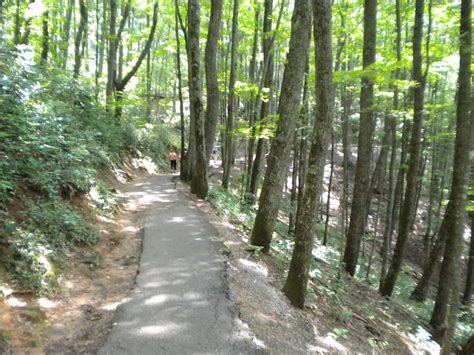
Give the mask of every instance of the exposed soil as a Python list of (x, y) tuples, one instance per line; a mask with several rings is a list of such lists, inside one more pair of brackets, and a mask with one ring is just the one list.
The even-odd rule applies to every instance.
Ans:
[(40, 298), (12, 290), (4, 291), (4, 297), (0, 299), (0, 353), (27, 354), (55, 353), (86, 354), (93, 354), (108, 334), (116, 309), (126, 298), (134, 283), (141, 249), (141, 234), (140, 219), (150, 206), (140, 193), (140, 182), (147, 178), (138, 171), (133, 184), (120, 183), (109, 177), (111, 187), (115, 188), (123, 203), (121, 212), (109, 217), (97, 216), (97, 223), (102, 235), (99, 244), (92, 248), (82, 248), (69, 255), (60, 282), (61, 288), (55, 295)]
[[(223, 253), (227, 255), (231, 297), (238, 307), (241, 321), (255, 337), (253, 341), (267, 352), (282, 354), (328, 353), (349, 354), (396, 354), (437, 352), (413, 336), (412, 320), (413, 314), (379, 297), (377, 293), (349, 279), (344, 281), (345, 287), (339, 289), (340, 294), (333, 295), (320, 291), (317, 286), (325, 282), (324, 278), (311, 280), (312, 295), (308, 299), (308, 308), (301, 310), (292, 307), (281, 292), (287, 262), (275, 251), (267, 255), (256, 255), (248, 246), (247, 236), (238, 230), (205, 201), (195, 199), (189, 192), (187, 186), (177, 183), (178, 191), (194, 201), (195, 205), (205, 213), (218, 232), (220, 240), (223, 244)], [(102, 230), (102, 239), (96, 247), (80, 249), (69, 256), (68, 265), (63, 277), (61, 292), (53, 297), (37, 299), (30, 295), (13, 292), (0, 300), (0, 349), (5, 353), (34, 354), (45, 353), (94, 354), (104, 341), (113, 322), (116, 309), (123, 303), (134, 284), (141, 248), (141, 234), (140, 220), (152, 205), (142, 184), (146, 180), (146, 176), (140, 176), (131, 184), (114, 183), (124, 203), (122, 212), (111, 218), (99, 217), (97, 222)], [(321, 264), (322, 273), (329, 266)], [(342, 296), (345, 302), (337, 301)]]

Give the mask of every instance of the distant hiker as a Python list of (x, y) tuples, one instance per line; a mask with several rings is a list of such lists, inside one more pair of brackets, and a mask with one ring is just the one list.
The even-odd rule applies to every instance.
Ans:
[(177, 153), (173, 150), (172, 149), (169, 153), (169, 158), (171, 170), (172, 173), (175, 173), (177, 169), (177, 161), (178, 157)]
[(212, 151), (212, 160), (216, 161), (218, 158), (218, 148), (216, 147), (214, 147)]

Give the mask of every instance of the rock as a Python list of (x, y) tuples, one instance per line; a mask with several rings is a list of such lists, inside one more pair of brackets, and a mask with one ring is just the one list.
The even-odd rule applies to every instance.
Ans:
[(46, 332), (46, 336), (47, 336), (50, 338), (58, 338), (66, 336), (69, 334), (69, 330), (65, 326), (60, 324), (56, 324), (49, 327)]
[(33, 323), (39, 323), (47, 319), (45, 312), (38, 306), (32, 306), (30, 307), (26, 307), (21, 309), (20, 313), (20, 317), (24, 319)]

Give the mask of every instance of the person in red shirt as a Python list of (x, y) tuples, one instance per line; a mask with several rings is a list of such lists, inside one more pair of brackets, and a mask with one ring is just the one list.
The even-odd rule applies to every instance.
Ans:
[(169, 158), (171, 170), (172, 173), (175, 173), (177, 169), (177, 161), (178, 157), (177, 153), (173, 150), (172, 149), (169, 153)]

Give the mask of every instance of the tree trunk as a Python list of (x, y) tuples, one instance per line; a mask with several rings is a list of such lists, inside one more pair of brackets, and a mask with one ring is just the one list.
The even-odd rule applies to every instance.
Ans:
[(471, 228), (470, 245), (468, 259), (467, 273), (465, 286), (463, 296), (463, 304), (469, 307), (472, 303), (474, 288), (474, 213), (470, 212)]
[(200, 9), (199, 0), (188, 0), (188, 60), (191, 80), (189, 84), (190, 103), (193, 107), (194, 122), (195, 154), (196, 164), (191, 183), (191, 192), (195, 194), (200, 198), (205, 198), (208, 192), (207, 171), (207, 162), (205, 149), (204, 124), (204, 117), (202, 95), (202, 83), (200, 73), (200, 47), (199, 43), (200, 35)]
[[(383, 242), (381, 254), (382, 259), (381, 266), (381, 271), (379, 283), (379, 288), (382, 287), (384, 280), (386, 276), (388, 260), (391, 244), (393, 229), (393, 212), (396, 207), (396, 188), (394, 182), (395, 178), (394, 173), (397, 154), (397, 117), (392, 114), (390, 118), (391, 130), (391, 137), (390, 141), (391, 145), (391, 154), (389, 166), (388, 197), (386, 213), (386, 219), (383, 237)], [(396, 0), (396, 52), (397, 64), (401, 63), (401, 17), (400, 0)], [(394, 93), (393, 104), (394, 110), (399, 110), (399, 88), (395, 83), (394, 88)], [(397, 80), (400, 78), (400, 70), (397, 66), (394, 73), (394, 79)]]
[(231, 62), (228, 95), (228, 102), (227, 123), (225, 129), (226, 133), (225, 148), (225, 155), (226, 155), (223, 174), (222, 186), (227, 189), (229, 185), (231, 171), (234, 165), (234, 145), (233, 132), (234, 118), (236, 103), (235, 86), (237, 73), (238, 60), (237, 56), (238, 46), (238, 18), (239, 14), (238, 10), (239, 4), (239, 0), (234, 0), (233, 5), (232, 30), (231, 37)]
[[(275, 38), (270, 36), (272, 29), (273, 0), (265, 0), (264, 5), (263, 38), (263, 44), (262, 42), (264, 60), (263, 71), (264, 78), (263, 83), (264, 88), (270, 93), (272, 92), (274, 72), (273, 39)], [(249, 193), (254, 196), (256, 196), (257, 192), (264, 152), (264, 139), (258, 136), (257, 145), (254, 162), (252, 163), (253, 169), (251, 175)], [(262, 125), (268, 117), (271, 111), (270, 98), (261, 101), (260, 118), (259, 123)], [(258, 100), (262, 99), (259, 95)], [(258, 131), (261, 132), (261, 126)]]
[(291, 181), (290, 204), (289, 224), (288, 233), (289, 235), (293, 234), (296, 222), (296, 211), (297, 197), (298, 177), (299, 163), (298, 165), (300, 159), (299, 148), (298, 130), (295, 130), (293, 142), (293, 160), (291, 176)]
[(48, 59), (49, 49), (49, 25), (48, 21), (49, 15), (49, 11), (45, 11), (42, 16), (42, 35), (41, 56), (41, 63), (43, 64), (47, 63)]
[(117, 42), (116, 37), (117, 3), (117, 0), (109, 0), (109, 30), (108, 37), (109, 41), (108, 45), (107, 68), (106, 100), (106, 107), (108, 111), (112, 112), (114, 99), (113, 96), (114, 91), (115, 71), (115, 66), (116, 62), (115, 57), (116, 51), (115, 47)]
[(424, 101), (424, 93), (425, 81), (422, 71), (422, 44), (423, 26), (424, 0), (416, 0), (415, 15), (415, 21), (413, 39), (413, 72), (412, 77), (416, 85), (413, 90), (414, 94), (414, 112), (412, 132), (410, 146), (410, 155), (408, 165), (407, 180), (407, 184), (403, 206), (400, 217), (398, 238), (389, 270), (380, 291), (383, 296), (390, 297), (393, 291), (401, 266), (405, 251), (408, 238), (413, 222), (414, 211), (416, 207), (416, 191), (418, 184), (418, 176), (420, 164), (421, 152), (421, 139), (423, 119)]
[[(127, 74), (124, 75), (122, 79), (121, 75), (115, 82), (115, 88), (117, 93), (121, 92), (120, 93), (120, 99), (122, 98), (123, 92), (126, 86), (131, 79), (136, 73), (140, 67), (143, 61), (149, 52), (153, 42), (154, 36), (156, 29), (158, 18), (158, 2), (155, 2), (154, 6), (153, 13), (152, 25), (146, 42), (134, 65)], [(120, 27), (118, 33), (118, 38), (120, 38), (124, 25), (125, 20), (128, 16), (128, 14), (130, 7), (130, 2), (128, 2), (124, 11)], [(122, 111), (122, 102), (118, 102), (115, 109), (115, 117), (120, 120)]]
[(184, 109), (184, 105), (182, 85), (181, 57), (181, 50), (178, 26), (179, 21), (178, 17), (179, 9), (179, 5), (178, 0), (175, 0), (175, 27), (176, 49), (176, 65), (178, 85), (179, 106), (180, 120), (180, 178), (183, 180), (187, 180), (186, 171), (187, 158), (187, 153), (185, 150), (185, 128)]
[(16, 0), (15, 16), (14, 27), (14, 44), (15, 46), (19, 44), (20, 44), (21, 32), (21, 0)]
[[(251, 132), (249, 136), (248, 145), (248, 151), (247, 174), (247, 181), (246, 192), (250, 192), (250, 184), (251, 176), (253, 169), (254, 152), (255, 142), (256, 129), (255, 125), (256, 121), (256, 113), (253, 108), (253, 104), (250, 102), (249, 121), (249, 127), (251, 128)], [(255, 15), (255, 23), (253, 43), (252, 56), (251, 61), (249, 67), (249, 79), (252, 84), (256, 83), (255, 82), (255, 77), (257, 57), (258, 45), (258, 36), (259, 32), (258, 29), (260, 21), (260, 6), (261, 5), (257, 4), (257, 9)], [(254, 99), (254, 100), (258, 100), (258, 93)]]
[[(366, 207), (367, 195), (369, 184), (370, 159), (372, 147), (372, 137), (374, 114), (373, 110), (374, 88), (374, 83), (370, 76), (364, 75), (362, 79), (362, 84), (360, 96), (360, 123), (358, 143), (358, 154), (356, 168), (351, 215), (343, 261), (345, 265), (345, 270), (352, 276), (355, 274), (361, 241), (364, 231), (366, 219)], [(363, 55), (363, 68), (365, 69), (375, 62), (376, 44), (376, 24), (377, 0), (365, 0), (364, 7), (364, 32)]]
[(332, 131), (331, 134), (331, 144), (330, 167), (330, 173), (328, 187), (328, 193), (326, 205), (326, 217), (325, 224), (323, 241), (323, 245), (326, 246), (327, 244), (328, 231), (330, 215), (330, 208), (331, 194), (333, 178), (334, 168), (334, 162), (335, 142), (334, 131)]
[(206, 44), (205, 57), (206, 86), (207, 96), (207, 103), (205, 127), (206, 147), (206, 157), (209, 162), (214, 144), (215, 134), (217, 124), (220, 111), (219, 104), (220, 97), (218, 84), (217, 67), (217, 49), (222, 11), (223, 1), (221, 0), (211, 0), (211, 10), (207, 40)]
[(333, 81), (331, 32), (331, 0), (313, 0), (316, 73), (316, 117), (313, 132), (313, 139), (310, 151), (306, 186), (303, 194), (302, 203), (297, 222), (295, 236), (295, 243), (288, 275), (283, 291), (294, 306), (304, 308), (305, 297), (313, 248), (316, 217), (314, 211), (318, 210), (319, 197), (322, 191), (322, 186), (326, 156), (331, 134), (334, 105), (334, 92)]
[(88, 11), (84, 0), (79, 0), (80, 12), (80, 21), (78, 30), (76, 35), (75, 42), (75, 60), (73, 72), (73, 77), (76, 78), (79, 76), (81, 64), (81, 60), (83, 55), (83, 51), (81, 49), (82, 44), (83, 40), (83, 37), (86, 38), (87, 25), (88, 19)]
[(443, 223), (446, 227), (443, 231), (447, 236), (442, 265), (439, 277), (438, 291), (430, 323), (434, 329), (447, 325), (447, 330), (443, 338), (436, 340), (442, 344), (442, 354), (450, 354), (456, 325), (460, 300), (460, 283), (461, 257), (464, 241), (463, 237), (466, 213), (466, 205), (470, 168), (470, 153), (473, 146), (472, 142), (474, 123), (474, 115), (471, 111), (471, 70), (472, 36), (471, 12), (472, 0), (462, 0), (461, 5), (460, 45), (459, 53), (460, 61), (458, 83), (456, 119), (456, 132), (452, 184), (450, 196)]
[(311, 0), (296, 0), (291, 25), (291, 32), (288, 57), (283, 77), (279, 106), (279, 119), (277, 129), (273, 140), (259, 203), (259, 207), (250, 239), (252, 244), (263, 247), (264, 252), (268, 253), (280, 205), (283, 184), (286, 173), (291, 146), (287, 144), (294, 132), (295, 122), (294, 118), (298, 115), (310, 37), (311, 21)]

